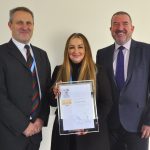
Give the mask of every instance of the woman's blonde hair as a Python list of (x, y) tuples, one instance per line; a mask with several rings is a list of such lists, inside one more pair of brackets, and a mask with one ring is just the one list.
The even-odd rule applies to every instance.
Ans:
[(78, 79), (78, 81), (83, 80), (94, 80), (94, 83), (96, 83), (96, 66), (93, 60), (92, 55), (91, 49), (89, 43), (87, 39), (83, 34), (79, 33), (73, 33), (68, 39), (65, 46), (64, 56), (64, 60), (62, 66), (61, 66), (57, 76), (56, 82), (61, 81), (66, 82), (70, 80), (71, 72), (72, 68), (71, 67), (68, 51), (70, 40), (76, 38), (80, 38), (83, 42), (85, 49), (85, 55), (81, 63), (81, 67)]

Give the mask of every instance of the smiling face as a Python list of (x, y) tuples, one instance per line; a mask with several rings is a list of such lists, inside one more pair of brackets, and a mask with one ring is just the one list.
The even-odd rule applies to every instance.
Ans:
[(132, 24), (131, 20), (128, 15), (124, 14), (119, 14), (121, 15), (115, 15), (112, 17), (110, 30), (112, 35), (112, 36), (116, 42), (117, 44), (122, 45), (129, 41), (131, 39), (133, 31), (134, 31), (134, 26)]
[(17, 11), (13, 14), (12, 19), (9, 23), (8, 22), (9, 27), (12, 32), (12, 37), (19, 42), (26, 44), (29, 42), (32, 36), (33, 32), (34, 23), (32, 15), (30, 13), (23, 11)]
[(85, 55), (85, 48), (83, 42), (84, 41), (80, 38), (72, 38), (69, 43), (68, 49), (68, 53), (69, 57), (72, 62), (78, 64), (76, 63), (80, 63), (83, 59)]

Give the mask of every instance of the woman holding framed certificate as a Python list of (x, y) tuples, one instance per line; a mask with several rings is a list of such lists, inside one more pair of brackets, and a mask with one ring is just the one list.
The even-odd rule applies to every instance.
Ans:
[[(96, 66), (93, 60), (91, 50), (89, 43), (87, 39), (83, 34), (79, 33), (73, 33), (68, 39), (66, 43), (64, 54), (64, 60), (62, 66), (56, 66), (53, 73), (52, 77), (51, 100), (50, 102), (51, 106), (58, 107), (56, 111), (56, 116), (53, 127), (52, 136), (51, 146), (51, 150), (100, 150), (109, 150), (109, 142), (108, 137), (106, 120), (112, 104), (111, 97), (110, 86), (106, 75), (102, 67)], [(88, 110), (93, 107), (93, 114)], [(92, 107), (88, 107), (90, 103)], [(77, 86), (78, 82), (81, 85)], [(77, 96), (79, 99), (75, 100)], [(74, 90), (75, 94), (71, 91)], [(59, 85), (59, 88), (55, 85)], [(89, 90), (91, 92), (86, 92)], [(91, 103), (90, 102), (91, 98), (92, 97)], [(57, 94), (61, 92), (61, 94)], [(88, 99), (89, 101), (85, 101)], [(91, 85), (92, 80), (92, 86)]]

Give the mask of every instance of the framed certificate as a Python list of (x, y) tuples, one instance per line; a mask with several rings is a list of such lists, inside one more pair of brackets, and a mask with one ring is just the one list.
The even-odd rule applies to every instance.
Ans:
[(98, 132), (99, 130), (98, 118), (97, 114), (96, 99), (96, 94), (93, 81), (91, 80), (84, 80), (80, 81), (76, 81), (57, 83), (58, 87), (59, 85), (60, 94), (58, 97), (57, 101), (58, 103), (58, 113), (59, 129), (60, 135), (70, 134), (74, 134), (77, 132), (82, 131), (80, 130), (87, 132)]

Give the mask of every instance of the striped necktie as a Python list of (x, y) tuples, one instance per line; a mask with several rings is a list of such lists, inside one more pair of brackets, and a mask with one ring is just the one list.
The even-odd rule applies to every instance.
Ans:
[(120, 91), (121, 91), (121, 90), (123, 87), (125, 81), (124, 74), (124, 58), (123, 49), (126, 49), (122, 46), (121, 45), (118, 49), (119, 51), (117, 56), (116, 69), (116, 76), (115, 77), (117, 85)]
[(35, 118), (38, 112), (38, 110), (40, 102), (39, 88), (37, 78), (35, 64), (35, 62), (32, 56), (31, 57), (30, 49), (29, 45), (25, 45), (25, 49), (27, 50), (26, 54), (27, 60), (27, 65), (31, 71), (32, 75), (32, 85), (33, 93), (32, 100), (32, 104), (31, 117), (34, 118)]

